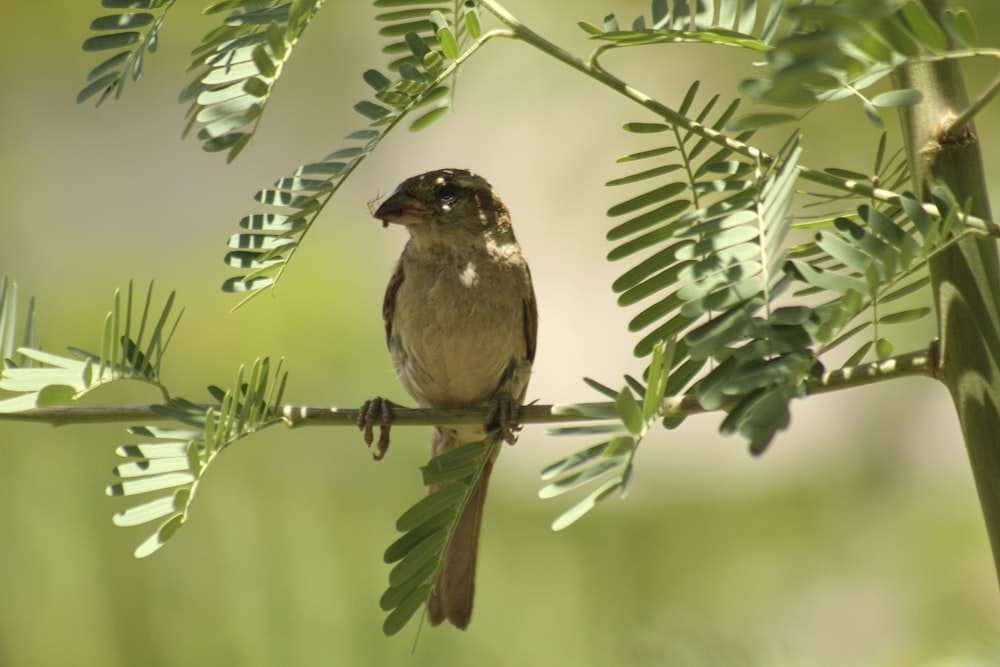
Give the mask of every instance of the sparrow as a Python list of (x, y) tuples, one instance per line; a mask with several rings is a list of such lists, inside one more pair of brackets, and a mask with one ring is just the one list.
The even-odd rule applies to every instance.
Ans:
[[(418, 405), (425, 408), (478, 407), (488, 408), (486, 424), (434, 428), (431, 447), (434, 457), (464, 444), (483, 440), (490, 429), (500, 427), (503, 440), (513, 443), (517, 429), (517, 406), (523, 402), (535, 354), (537, 335), (537, 308), (529, 269), (513, 231), (509, 212), (491, 185), (478, 175), (462, 169), (440, 169), (406, 179), (376, 210), (373, 217), (406, 228), (410, 235), (388, 284), (382, 308), (387, 344), (395, 370), (404, 387)], [(428, 601), (428, 621), (435, 626), (446, 620), (464, 630), (471, 618), (479, 534), (489, 478), (499, 449), (494, 447), (473, 495), (461, 515)], [(365, 437), (370, 441), (370, 421)], [(374, 410), (387, 409), (384, 403)]]

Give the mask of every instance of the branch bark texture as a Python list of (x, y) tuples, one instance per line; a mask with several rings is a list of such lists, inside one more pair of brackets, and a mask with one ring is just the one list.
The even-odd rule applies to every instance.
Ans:
[[(1000, 261), (995, 241), (966, 237), (935, 258), (929, 266), (937, 309), (941, 342), (939, 376), (949, 390), (959, 417), (999, 576), (1000, 572), (1000, 307)], [(986, 220), (992, 220), (978, 135), (972, 122), (960, 129), (952, 123), (970, 105), (958, 62), (945, 60), (904, 67), (898, 76), (898, 86), (922, 90), (924, 101), (901, 112), (916, 190), (926, 196), (931, 183), (945, 183), (960, 202), (971, 202), (970, 214)], [(941, 0), (922, 0), (932, 16), (941, 22), (946, 3)]]

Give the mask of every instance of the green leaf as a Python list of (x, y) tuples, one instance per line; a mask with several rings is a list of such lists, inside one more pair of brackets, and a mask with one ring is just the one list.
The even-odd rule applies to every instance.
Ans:
[(450, 27), (445, 26), (438, 29), (436, 34), (438, 39), (439, 45), (444, 56), (450, 60), (456, 60), (459, 55), (459, 48), (455, 36)]
[(881, 23), (879, 37), (890, 44), (892, 48), (908, 58), (915, 58), (919, 56), (921, 51), (919, 44), (910, 33), (897, 22), (892, 20), (888, 20)]
[[(430, 52), (430, 48), (422, 38), (415, 31), (407, 31), (404, 36), (404, 40), (407, 47), (419, 63), (423, 63), (426, 55)], [(419, 24), (419, 27), (424, 27), (424, 24)], [(431, 25), (428, 22), (427, 26)]]
[(914, 0), (910, 0), (901, 7), (901, 13), (907, 24), (917, 37), (921, 39), (925, 45), (936, 51), (945, 51), (947, 47), (947, 40), (937, 23), (930, 15), (924, 5)]
[(878, 111), (874, 105), (867, 100), (862, 100), (862, 107), (866, 117), (877, 130), (884, 130), (884, 124)]
[(188, 445), (188, 440), (200, 438), (200, 431), (185, 429), (167, 428), (148, 426), (128, 428), (128, 432), (135, 435), (167, 439), (180, 437), (180, 441), (160, 443), (143, 443), (119, 447), (116, 451), (117, 456), (147, 459), (151, 460), (163, 458), (171, 459), (185, 457)]
[[(182, 92), (182, 101), (193, 100), (189, 113), (190, 121), (184, 135), (199, 124), (203, 125), (196, 135), (203, 143), (203, 149), (212, 152), (227, 151), (227, 161), (231, 161), (249, 144), (269, 99), (274, 81), (280, 74), (303, 32), (322, 3), (309, 0), (276, 6), (272, 3), (240, 3), (224, 2), (211, 6), (209, 13), (231, 12), (224, 20), (224, 24), (209, 32), (193, 52), (193, 60), (188, 70), (196, 70), (195, 77)], [(249, 99), (237, 102), (232, 96), (237, 90)], [(240, 105), (246, 108), (246, 112), (238, 110)]]
[(430, 594), (431, 588), (430, 584), (416, 588), (400, 603), (386, 619), (383, 624), (383, 633), (387, 636), (392, 636), (399, 632), (422, 606)]
[[(413, 574), (407, 579), (388, 587), (379, 600), (379, 606), (385, 611), (392, 611), (395, 607), (405, 604), (413, 591), (426, 590), (428, 594), (440, 561), (435, 559), (427, 559), (422, 566), (414, 570)], [(423, 599), (426, 600), (427, 594)]]
[[(133, 526), (168, 517), (135, 551), (136, 557), (144, 557), (158, 550), (183, 524), (198, 480), (217, 452), (235, 440), (279, 422), (276, 409), (268, 400), (279, 400), (285, 381), (278, 363), (272, 373), (270, 362), (265, 358), (254, 362), (247, 377), (242, 367), (237, 374), (237, 389), (224, 392), (219, 413), (182, 399), (173, 399), (165, 406), (158, 406), (155, 412), (181, 425), (132, 427), (128, 430), (135, 435), (159, 439), (166, 442), (145, 442), (118, 448), (116, 454), (137, 460), (121, 464), (114, 471), (122, 480), (107, 487), (107, 495), (124, 496), (174, 489), (173, 494), (138, 504), (114, 515), (114, 524), (121, 526)], [(145, 322), (149, 314), (148, 301), (135, 334), (136, 340), (162, 340), (164, 316), (159, 317), (149, 334), (145, 333)], [(124, 320), (132, 319), (130, 305)], [(155, 355), (147, 352), (146, 359)]]
[(478, 461), (487, 448), (487, 442), (479, 441), (457, 447), (433, 458), (422, 468), (423, 480), (424, 485), (428, 485), (463, 479), (478, 467)]
[(678, 148), (674, 146), (666, 146), (637, 152), (635, 153), (618, 158), (615, 162), (623, 163), (656, 157), (672, 153), (677, 152)]
[(410, 124), (409, 129), (412, 131), (418, 131), (425, 128), (444, 115), (450, 110), (450, 106), (442, 106), (433, 109), (418, 117)]
[(76, 391), (73, 386), (55, 384), (51, 384), (44, 387), (38, 392), (36, 400), (36, 405), (41, 408), (62, 405), (72, 402), (76, 395)]
[(668, 164), (645, 170), (631, 175), (610, 180), (604, 185), (609, 186), (614, 186), (633, 183), (674, 172), (682, 168), (680, 164)]
[(577, 452), (571, 455), (545, 467), (541, 473), (541, 479), (544, 481), (552, 480), (574, 469), (585, 465), (589, 462), (601, 456), (606, 449), (608, 442), (602, 442), (585, 449)]
[(129, 479), (112, 485), (108, 488), (112, 490), (111, 495), (117, 496), (122, 495), (126, 496), (140, 494), (172, 488), (189, 484), (194, 481), (194, 477), (190, 472), (180, 472), (151, 475), (141, 478)]
[(632, 434), (640, 438), (645, 430), (645, 424), (640, 406), (630, 391), (626, 388), (621, 391), (616, 398), (615, 403), (616, 411), (626, 429)]
[(103, 16), (93, 20), (90, 25), (90, 29), (95, 31), (108, 30), (121, 30), (129, 28), (135, 28), (147, 26), (153, 22), (155, 18), (153, 14), (143, 12), (141, 13), (132, 13), (118, 14)]
[(817, 245), (854, 272), (863, 273), (871, 264), (872, 258), (838, 235), (821, 232), (815, 236)]
[(388, 89), (392, 84), (391, 80), (378, 71), (370, 68), (363, 73), (363, 79), (377, 92), (378, 92)]
[(557, 415), (577, 415), (594, 419), (615, 419), (618, 417), (617, 412), (613, 409), (606, 407), (582, 404), (555, 404), (552, 409), (552, 414)]
[(464, 7), (463, 12), (463, 16), (466, 33), (474, 40), (479, 40), (481, 35), (481, 26), (478, 14), (478, 9), (476, 5), (467, 3)]
[(872, 98), (871, 104), (876, 107), (904, 107), (913, 106), (921, 102), (923, 98), (922, 94), (919, 90), (913, 89), (900, 89), (879, 94)]
[(391, 110), (371, 102), (367, 101), (361, 101), (354, 105), (354, 109), (363, 116), (372, 120), (379, 120), (392, 114)]
[(791, 114), (770, 112), (759, 112), (757, 113), (745, 114), (734, 119), (728, 124), (727, 129), (732, 132), (740, 132), (759, 129), (798, 120), (797, 116)]
[(389, 587), (379, 600), (382, 609), (390, 612), (383, 629), (390, 634), (398, 631), (427, 599), (435, 580), (439, 577), (443, 556), (453, 538), (460, 512), (476, 489), (478, 480), (483, 468), (491, 458), (491, 452), (499, 443), (499, 437), (491, 436), (488, 442), (475, 442), (459, 446), (431, 459), (424, 468), (424, 480), (426, 484), (439, 484), (449, 480), (471, 478), (472, 483), (454, 482), (440, 488), (418, 502), (401, 516), (397, 524), (400, 529), (411, 529), (386, 549), (384, 560), (396, 563), (389, 575)]
[(459, 499), (465, 495), (466, 487), (461, 484), (448, 484), (427, 496), (401, 515), (396, 524), (397, 531), (404, 532), (414, 529), (428, 519), (437, 515), (444, 509), (453, 507)]
[[(620, 456), (602, 456), (598, 462), (574, 473), (561, 477), (539, 490), (538, 496), (542, 499), (549, 499), (563, 494), (589, 482), (622, 465), (624, 457)], [(627, 441), (632, 442), (630, 436)]]
[(140, 32), (128, 31), (91, 37), (85, 40), (82, 47), (84, 51), (92, 52), (112, 49), (125, 48), (132, 46), (138, 43), (140, 39)]
[(884, 315), (877, 320), (881, 324), (896, 324), (909, 322), (917, 320), (927, 316), (933, 311), (930, 307), (919, 307)]
[(683, 183), (670, 183), (635, 197), (610, 208), (607, 212), (608, 217), (616, 217), (674, 197), (687, 189), (687, 185)]
[(692, 205), (689, 199), (677, 199), (645, 212), (614, 227), (607, 232), (606, 238), (613, 241), (630, 236), (657, 224), (676, 217), (686, 211)]
[[(397, 562), (410, 552), (422, 541), (433, 533), (443, 530), (444, 526), (436, 518), (432, 521), (428, 521), (404, 534), (389, 546), (383, 554), (383, 560), (387, 565)], [(455, 511), (445, 510), (440, 514), (454, 517)]]
[(616, 490), (620, 488), (622, 481), (621, 476), (615, 476), (605, 482), (599, 487), (590, 493), (583, 499), (561, 514), (552, 522), (551, 527), (553, 531), (560, 531), (570, 526), (594, 508), (598, 503)]
[(614, 399), (617, 395), (617, 391), (609, 387), (590, 378), (584, 377), (583, 380), (588, 386), (602, 394), (607, 398)]
[(645, 422), (651, 422), (657, 417), (661, 409), (669, 376), (669, 371), (673, 362), (673, 357), (677, 348), (676, 338), (671, 338), (662, 344), (654, 347), (647, 373), (647, 387), (643, 398), (642, 417)]
[(670, 129), (670, 126), (665, 124), (659, 123), (637, 122), (630, 122), (624, 124), (622, 127), (625, 131), (643, 134), (664, 132)]
[(827, 290), (842, 294), (852, 290), (863, 294), (867, 292), (867, 286), (861, 280), (832, 271), (812, 266), (806, 263), (790, 259), (789, 264), (794, 270), (798, 278), (811, 285)]
[(873, 341), (866, 341), (844, 362), (843, 367), (847, 368), (859, 364), (873, 345)]
[(922, 203), (909, 193), (905, 193), (900, 199), (900, 205), (917, 229), (925, 238), (931, 234), (934, 227), (934, 221), (924, 209)]
[(978, 43), (978, 39), (974, 23), (968, 11), (960, 8), (958, 9), (945, 9), (943, 16), (943, 25), (951, 37), (960, 45), (968, 48), (975, 47)]
[(440, 530), (432, 533), (420, 542), (398, 562), (390, 572), (389, 578), (390, 586), (394, 586), (412, 580), (415, 574), (425, 569), (428, 562), (438, 559), (445, 549), (450, 536), (448, 530)]
[[(92, 97), (101, 91), (105, 94), (98, 100), (98, 105), (117, 87), (122, 79), (120, 72), (114, 72), (105, 75), (93, 81), (82, 89), (78, 94), (76, 99), (77, 103), (81, 103)], [(129, 53), (124, 53), (125, 59), (129, 57)]]
[(567, 435), (597, 435), (620, 434), (623, 430), (619, 424), (588, 424), (584, 425), (580, 425), (556, 427), (548, 427), (545, 432), (548, 435), (560, 436)]
[(890, 357), (894, 351), (894, 345), (890, 340), (883, 338), (878, 338), (875, 343), (875, 348), (876, 356), (880, 359), (884, 359)]
[(258, 71), (264, 78), (273, 79), (277, 73), (277, 68), (263, 45), (257, 45), (252, 52), (252, 59)]
[[(114, 515), (113, 520), (114, 525), (121, 527), (127, 527), (139, 525), (160, 519), (175, 513), (173, 496), (165, 496), (155, 500), (131, 507)], [(118, 495), (109, 491), (108, 495)]]
[(930, 283), (930, 277), (925, 275), (917, 280), (888, 291), (879, 298), (880, 303), (885, 304), (907, 296), (924, 288)]
[(101, 0), (101, 5), (106, 8), (115, 9), (150, 9), (158, 7), (164, 4), (164, 0)]
[(138, 546), (134, 552), (135, 558), (145, 558), (161, 548), (183, 523), (185, 518), (183, 514), (175, 514), (162, 524), (158, 530), (144, 542)]

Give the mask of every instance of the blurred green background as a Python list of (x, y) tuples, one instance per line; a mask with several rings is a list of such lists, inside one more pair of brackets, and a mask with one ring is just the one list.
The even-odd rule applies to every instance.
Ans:
[[(563, 505), (536, 499), (540, 467), (588, 441), (553, 440), (531, 426), (500, 460), (487, 509), (474, 620), (468, 632), (424, 629), (415, 648), (416, 624), (391, 640), (381, 636), (378, 600), (388, 578), (381, 551), (395, 538), (394, 519), (422, 494), (417, 467), (425, 460), (428, 429), (397, 429), (389, 458), (375, 465), (353, 429), (273, 430), (232, 447), (207, 477), (188, 524), (161, 552), (142, 562), (130, 554), (145, 532), (114, 528), (109, 517), (122, 505), (103, 496), (118, 445), (131, 440), (121, 426), (53, 427), (0, 422), (0, 665), (644, 665), (936, 667), (1000, 664), (1000, 596), (963, 446), (945, 389), (915, 378), (797, 403), (791, 427), (762, 459), (751, 459), (740, 441), (716, 436), (717, 416), (701, 417), (645, 443), (633, 492), (625, 502), (611, 501), (573, 528), (555, 535), (547, 526)], [(328, 207), (275, 293), (230, 313), (236, 299), (220, 293), (225, 239), (254, 207), (252, 192), (341, 146), (341, 136), (363, 125), (350, 107), (369, 93), (359, 74), (384, 62), (368, 2), (329, 3), (312, 25), (277, 90), (257, 138), (233, 166), (178, 137), (185, 121), (176, 101), (188, 52), (211, 26), (198, 3), (178, 3), (140, 82), (98, 111), (72, 102), (96, 58), (79, 50), (99, 3), (59, 0), (42, 10), (32, 3), (6, 3), (0, 67), (4, 88), (0, 109), (0, 270), (38, 299), (40, 339), (45, 349), (94, 348), (114, 287), (154, 280), (161, 295), (174, 288), (186, 309), (164, 373), (173, 393), (202, 401), (206, 384), (230, 385), (238, 365), (261, 355), (285, 358), (292, 403), (353, 406), (378, 393), (404, 400), (382, 345), (381, 294), (405, 236), (370, 219), (366, 203), (412, 174), (444, 166), (469, 167), (487, 176), (507, 201), (534, 274), (541, 313), (539, 354), (529, 398), (550, 402), (594, 399), (579, 380), (585, 374), (610, 383), (642, 366), (629, 353), (634, 340), (608, 286), (623, 268), (605, 263), (604, 210), (623, 196), (600, 184), (624, 173), (613, 160), (643, 145), (619, 125), (650, 119), (643, 111), (516, 42), (493, 43), (470, 62), (460, 83), (456, 111), (423, 133), (392, 135)], [(735, 83), (753, 72), (751, 56), (733, 49), (676, 46), (639, 49), (608, 56), (605, 62), (646, 92), (676, 105), (691, 79), (701, 77), (703, 94), (732, 96)], [(877, 135), (853, 104), (811, 114), (803, 135), (809, 166), (867, 169)], [(591, 48), (574, 24), (615, 10), (624, 20), (647, 10), (646, 2), (510, 3), (507, 8), (544, 34), (583, 55)], [(978, 120), (994, 191), (1000, 183), (1000, 113), (993, 107)], [(969, 1), (986, 44), (1000, 43), (1000, 5)], [(928, 323), (900, 337), (902, 350), (924, 345), (933, 333)], [(156, 399), (141, 388), (98, 397), (107, 401)], [(973, 88), (996, 74), (987, 63), (969, 65)]]

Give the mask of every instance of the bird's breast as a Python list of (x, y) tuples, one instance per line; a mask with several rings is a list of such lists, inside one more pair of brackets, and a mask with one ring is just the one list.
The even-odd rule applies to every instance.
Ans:
[(523, 323), (524, 291), (530, 284), (524, 264), (496, 262), (487, 256), (470, 255), (432, 258), (408, 257), (404, 254), (402, 267), (404, 278), (395, 299), (390, 346), (397, 371), (406, 388), (420, 405), (438, 407), (485, 404), (501, 391), (517, 396), (523, 389), (528, 377), (517, 368), (528, 365)]

